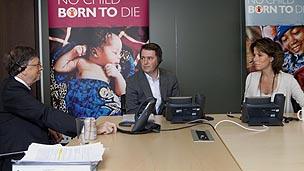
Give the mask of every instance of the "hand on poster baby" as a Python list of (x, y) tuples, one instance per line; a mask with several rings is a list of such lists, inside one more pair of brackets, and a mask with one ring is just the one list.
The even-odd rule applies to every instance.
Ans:
[(84, 56), (86, 53), (87, 47), (84, 45), (78, 45), (73, 48), (74, 52), (78, 55), (76, 56)]
[(120, 66), (116, 64), (106, 64), (104, 68), (107, 76), (110, 77), (117, 78), (122, 76), (120, 72), (119, 66), (120, 68)]

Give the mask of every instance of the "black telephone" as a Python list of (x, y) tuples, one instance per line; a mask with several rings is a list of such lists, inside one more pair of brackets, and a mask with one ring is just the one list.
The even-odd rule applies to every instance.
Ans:
[(274, 100), (275, 101), (271, 102), (271, 97), (247, 97), (245, 98), (245, 102), (243, 103), (242, 114), (241, 118), (242, 122), (247, 123), (251, 126), (259, 126), (263, 125), (274, 126), (283, 126), (283, 116), (284, 110), (285, 98), (284, 94), (275, 94)]
[[(155, 132), (159, 132), (160, 130), (160, 125), (157, 124), (152, 122), (149, 122), (148, 119), (150, 115), (155, 109), (156, 99), (152, 97), (149, 97), (142, 103), (138, 109), (138, 110), (135, 115), (135, 123), (131, 130), (131, 132), (136, 133), (140, 133)], [(141, 114), (140, 112), (144, 106), (144, 109)]]
[[(156, 99), (152, 97), (148, 97), (139, 107), (135, 115), (135, 122), (131, 130), (132, 131), (121, 130), (123, 129), (118, 128), (119, 131), (124, 133), (135, 134), (142, 134), (152, 132), (160, 132), (160, 125), (153, 122), (149, 122), (148, 119), (149, 117), (155, 110)], [(141, 109), (144, 108), (144, 110)], [(141, 113), (139, 112), (142, 111)]]

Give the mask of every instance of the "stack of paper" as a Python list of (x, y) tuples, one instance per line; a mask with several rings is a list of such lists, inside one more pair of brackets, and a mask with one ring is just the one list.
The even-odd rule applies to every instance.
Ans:
[(78, 170), (84, 171), (88, 170), (89, 171), (96, 170), (96, 167), (99, 161), (101, 161), (105, 149), (101, 143), (90, 144), (78, 146), (63, 146), (59, 144), (55, 145), (47, 145), (32, 143), (29, 147), (24, 156), (21, 160), (17, 161), (13, 165), (13, 170), (20, 171), (34, 170), (39, 171), (50, 170), (54, 171), (69, 170), (77, 171)]

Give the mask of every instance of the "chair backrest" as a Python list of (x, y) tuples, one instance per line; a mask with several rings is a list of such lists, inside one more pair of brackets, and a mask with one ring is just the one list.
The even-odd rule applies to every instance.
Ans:
[(301, 106), (296, 102), (296, 100), (291, 97), (291, 100), (292, 106), (294, 110), (294, 112), (296, 112), (300, 110), (301, 110)]
[(124, 94), (120, 96), (121, 98), (121, 109), (122, 115), (125, 114), (126, 114), (126, 95)]

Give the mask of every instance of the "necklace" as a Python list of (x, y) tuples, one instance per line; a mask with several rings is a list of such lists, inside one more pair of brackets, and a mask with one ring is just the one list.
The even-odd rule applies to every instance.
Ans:
[[(263, 73), (261, 73), (261, 76), (259, 81), (260, 89), (260, 98), (262, 95), (262, 83), (261, 85)], [(274, 74), (272, 82), (271, 95), (271, 97), (273, 93), (275, 80), (276, 74)]]

